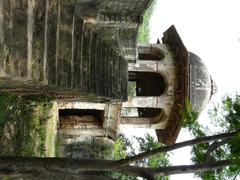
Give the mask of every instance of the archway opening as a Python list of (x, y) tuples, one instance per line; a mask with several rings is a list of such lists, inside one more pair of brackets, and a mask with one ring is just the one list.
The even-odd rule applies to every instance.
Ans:
[(162, 109), (158, 108), (133, 108), (129, 107), (131, 108), (123, 108), (121, 114), (121, 124), (138, 125), (149, 125), (158, 123), (164, 120), (164, 112)]
[(140, 53), (142, 54), (138, 54), (138, 59), (141, 60), (160, 60), (163, 59), (158, 57), (158, 56), (151, 54), (144, 54)]
[(155, 117), (161, 114), (162, 113), (162, 109), (158, 108), (138, 108), (138, 111), (139, 117), (149, 117), (147, 118)]
[[(161, 74), (157, 73), (149, 72), (144, 72), (130, 71), (129, 74), (129, 88), (132, 88), (128, 90), (128, 91), (130, 95), (135, 94), (137, 95), (135, 96), (159, 96), (164, 93), (164, 92), (166, 88), (166, 83), (164, 78)], [(135, 87), (134, 85), (135, 82)]]
[(126, 108), (122, 108), (121, 115), (121, 117), (139, 117), (150, 118), (158, 116), (162, 113), (162, 109), (158, 108), (141, 108), (133, 107), (130, 107)]

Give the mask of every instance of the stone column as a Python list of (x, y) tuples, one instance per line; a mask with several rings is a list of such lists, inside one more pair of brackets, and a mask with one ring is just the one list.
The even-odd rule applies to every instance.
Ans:
[(154, 96), (150, 97), (140, 96), (129, 97), (127, 102), (124, 102), (122, 105), (122, 107), (127, 108), (131, 107), (132, 108), (136, 107), (149, 108), (159, 108), (164, 109), (168, 107), (170, 107), (174, 105), (174, 97), (172, 96), (163, 95), (161, 96)]
[(119, 127), (120, 119), (121, 107), (122, 109), (121, 104), (115, 103), (117, 104), (111, 103), (110, 102), (107, 106), (105, 113), (105, 120), (103, 126), (105, 130), (105, 135), (106, 137), (110, 137), (115, 140), (116, 138), (117, 132)]

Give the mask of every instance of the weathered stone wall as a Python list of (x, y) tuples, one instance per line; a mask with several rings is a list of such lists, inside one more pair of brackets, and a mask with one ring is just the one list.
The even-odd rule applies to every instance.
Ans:
[(106, 0), (102, 1), (94, 0), (85, 1), (71, 0), (67, 1), (55, 0), (1, 0), (0, 5), (0, 70), (1, 92), (29, 93), (53, 95), (65, 98), (80, 98), (83, 96), (96, 97), (100, 100), (114, 100), (121, 101), (127, 99), (127, 65), (126, 60), (136, 60), (136, 39), (137, 29), (141, 21), (141, 16), (150, 0), (131, 1), (125, 0), (126, 1)]
[(77, 102), (73, 103), (65, 102), (60, 101), (62, 102), (58, 102), (58, 107), (59, 108), (55, 109), (58, 119), (58, 136), (60, 139), (61, 144), (60, 149), (60, 156), (68, 157), (83, 158), (112, 158), (113, 143), (116, 138), (120, 119), (121, 104), (99, 103)]
[(118, 128), (121, 108), (121, 104), (117, 103), (88, 103), (91, 102), (101, 102), (106, 101), (117, 102), (127, 100), (128, 64), (128, 60), (136, 60), (136, 40), (138, 27), (142, 20), (143, 13), (151, 0), (124, 0), (122, 1), (114, 0), (2, 0), (0, 2), (0, 92), (7, 92), (19, 94), (39, 94), (48, 95), (59, 99), (61, 98), (67, 100), (72, 99), (86, 101), (79, 104), (64, 105), (60, 104), (55, 110), (62, 108), (72, 108), (76, 107), (86, 109), (95, 109), (104, 111), (103, 120), (101, 121), (92, 116), (77, 118), (72, 117), (59, 127), (58, 132), (62, 139), (60, 156), (76, 158), (112, 158), (113, 142), (115, 140)]

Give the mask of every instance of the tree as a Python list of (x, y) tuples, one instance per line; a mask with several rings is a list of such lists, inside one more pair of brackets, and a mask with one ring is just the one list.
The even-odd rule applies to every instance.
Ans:
[(86, 171), (113, 171), (122, 173), (126, 175), (132, 175), (145, 178), (150, 180), (155, 179), (155, 176), (166, 176), (174, 174), (185, 173), (194, 173), (203, 171), (219, 169), (223, 167), (230, 166), (234, 166), (239, 165), (238, 158), (215, 161), (206, 161), (193, 165), (172, 166), (166, 167), (150, 168), (134, 166), (129, 164), (137, 160), (145, 158), (159, 153), (168, 152), (178, 148), (185, 147), (189, 145), (193, 145), (216, 141), (217, 140), (223, 140), (235, 138), (239, 131), (233, 132), (220, 134), (206, 137), (198, 138), (192, 140), (186, 141), (169, 146), (164, 146), (147, 152), (141, 153), (135, 156), (123, 159), (117, 160), (83, 160), (77, 159), (55, 158), (48, 158), (26, 157), (0, 157), (0, 175), (9, 175), (14, 176), (18, 175), (31, 177), (36, 177), (36, 175), (49, 176), (49, 172), (53, 176), (57, 174), (59, 176), (67, 174), (71, 176), (81, 177), (82, 176), (81, 172)]
[[(153, 137), (149, 134), (145, 134), (145, 136), (143, 137), (137, 137), (135, 136), (130, 139), (131, 138), (127, 138), (122, 134), (121, 134), (115, 143), (115, 147), (114, 154), (116, 160), (123, 159), (131, 156), (135, 156), (139, 153), (142, 153), (164, 146), (160, 143)], [(150, 158), (145, 158), (134, 161), (133, 162), (129, 164), (140, 167), (155, 168), (161, 166), (168, 166), (170, 165), (169, 158), (169, 154), (165, 153), (161, 153), (148, 157)], [(117, 173), (116, 175), (114, 172), (114, 177), (117, 177), (117, 179), (122, 180), (137, 180), (137, 177), (129, 176), (125, 176), (121, 174)], [(158, 177), (155, 179), (160, 180), (167, 180), (170, 178), (166, 177)]]
[[(113, 172), (117, 172), (125, 175), (129, 175), (141, 177), (151, 180), (159, 176), (165, 176), (182, 173), (195, 173), (204, 179), (222, 179), (231, 177), (235, 178), (239, 173), (238, 169), (240, 164), (239, 153), (240, 124), (240, 100), (239, 96), (232, 98), (228, 97), (224, 100), (221, 108), (215, 108), (211, 115), (220, 121), (220, 126), (226, 132), (206, 136), (203, 126), (197, 125), (197, 121), (193, 120), (185, 121), (192, 123), (187, 126), (188, 123), (183, 123), (196, 138), (191, 140), (185, 141), (168, 146), (161, 146), (151, 150), (147, 149), (147, 151), (132, 156), (117, 160), (83, 160), (77, 159), (55, 158), (18, 157), (0, 157), (0, 175), (22, 176), (33, 177), (60, 176), (64, 177), (67, 176), (72, 178), (72, 179), (84, 176), (82, 172), (100, 171)], [(194, 146), (193, 151), (194, 155), (193, 160), (196, 163), (192, 165), (170, 166), (148, 167), (142, 166), (135, 162), (139, 161), (157, 154), (164, 153), (187, 146)], [(196, 114), (192, 113), (186, 113), (185, 120), (189, 118), (197, 118)], [(145, 145), (146, 141), (139, 140), (142, 141)], [(187, 111), (191, 111), (191, 109), (187, 109)]]
[[(200, 144), (193, 147), (192, 152), (193, 156), (192, 161), (196, 163), (200, 163), (206, 161), (213, 162), (220, 161), (224, 159), (234, 159), (239, 162), (240, 148), (239, 142), (240, 138), (239, 132), (234, 138), (222, 140), (216, 140), (211, 143), (207, 144)], [(220, 105), (215, 105), (213, 109), (209, 113), (210, 116), (218, 133), (219, 132), (223, 132), (238, 131), (240, 128), (240, 96), (236, 95), (235, 97), (231, 97), (227, 96), (223, 99), (223, 103)], [(236, 179), (240, 172), (239, 170), (239, 166), (231, 166), (227, 167), (212, 171), (207, 171), (195, 174), (203, 179)], [(189, 130), (195, 137), (206, 136), (206, 127), (205, 132), (203, 127), (199, 125), (192, 125), (194, 126), (189, 126)], [(211, 130), (207, 130), (208, 132)]]
[(157, 2), (157, 0), (153, 0), (152, 2), (144, 14), (143, 19), (143, 21), (139, 29), (138, 34), (138, 43), (149, 43), (150, 37), (150, 20), (156, 4)]

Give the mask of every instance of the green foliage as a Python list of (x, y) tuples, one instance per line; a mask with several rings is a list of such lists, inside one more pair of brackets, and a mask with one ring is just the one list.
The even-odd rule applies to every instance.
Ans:
[[(114, 145), (114, 159), (118, 160), (121, 159), (127, 158), (129, 156), (135, 155), (135, 152), (133, 147), (129, 139), (128, 139), (122, 134), (120, 134)], [(137, 180), (137, 178), (133, 176), (126, 176), (122, 174), (118, 173), (112, 173), (112, 176), (117, 179), (122, 180)]]
[(205, 136), (205, 134), (203, 130), (203, 127), (199, 124), (197, 120), (198, 118), (198, 113), (194, 111), (193, 110), (189, 100), (187, 98), (185, 101), (185, 109), (181, 108), (179, 112), (181, 116), (181, 121), (182, 127), (187, 128), (191, 134), (195, 137), (201, 137)]
[[(136, 154), (145, 152), (159, 147), (162, 146), (155, 138), (148, 134), (146, 134), (144, 138), (140, 137), (134, 137), (131, 139), (126, 138), (124, 135), (120, 135), (118, 139), (115, 144), (114, 155), (115, 159), (122, 159), (127, 157), (136, 155)], [(135, 163), (134, 164), (134, 165), (142, 167), (148, 167), (152, 168), (164, 166), (168, 166), (170, 165), (169, 158), (169, 154), (163, 153), (149, 157), (151, 158), (143, 159)], [(117, 177), (117, 179), (125, 180), (137, 180), (137, 177), (125, 176), (118, 173), (114, 173), (114, 177)], [(155, 179), (160, 180), (167, 180), (170, 178), (166, 177), (158, 177)]]
[(0, 148), (0, 155), (6, 155), (29, 156), (45, 156), (45, 137), (46, 139), (45, 124), (49, 116), (49, 112), (52, 106), (50, 99), (43, 97), (28, 96), (24, 97), (19, 97), (14, 95), (6, 94), (1, 94), (0, 97), (0, 146), (4, 148)]
[(136, 82), (134, 81), (128, 81), (128, 96), (136, 96)]
[(223, 105), (221, 109), (222, 109), (222, 118), (221, 122), (222, 122), (221, 126), (226, 128), (225, 129), (228, 131), (239, 129), (240, 129), (240, 96), (238, 95), (237, 95), (233, 98), (232, 98), (228, 96), (223, 100)]
[[(138, 165), (141, 166), (154, 168), (155, 167), (167, 166), (171, 164), (170, 163), (168, 159), (169, 157), (169, 155), (165, 153), (161, 153), (150, 157), (151, 158), (145, 159), (144, 159), (138, 162)], [(135, 138), (139, 145), (138, 151), (142, 153), (143, 152), (144, 152), (158, 148), (161, 146), (162, 146), (156, 139), (148, 134), (146, 134), (144, 138), (140, 137), (135, 137)]]
[(188, 127), (192, 126), (197, 123), (198, 115), (198, 113), (193, 111), (192, 107), (188, 98), (187, 100), (186, 98), (185, 103), (185, 108), (180, 109), (180, 114), (182, 119), (181, 122), (183, 127)]
[(98, 144), (94, 145), (94, 149), (93, 147), (91, 151), (92, 153), (94, 158), (106, 159), (110, 159), (114, 156), (112, 155), (113, 153), (113, 148), (112, 144), (100, 143), (96, 143)]
[(61, 155), (61, 146), (63, 143), (63, 138), (59, 135), (56, 136), (55, 147), (55, 155), (56, 157), (60, 157)]
[[(215, 149), (211, 154), (210, 161), (217, 161), (227, 159), (233, 159), (234, 163), (239, 165), (232, 166), (213, 171), (207, 171), (199, 173), (195, 175), (203, 179), (216, 180), (223, 179), (221, 180), (228, 179), (232, 179), (239, 173), (240, 159), (240, 147), (239, 143), (240, 139), (240, 134), (238, 134), (226, 144), (223, 144)], [(233, 97), (226, 96), (223, 100), (221, 105), (215, 105), (213, 109), (209, 113), (210, 116), (216, 128), (219, 132), (217, 133), (236, 131), (234, 130), (239, 130), (240, 126), (240, 99), (238, 95)], [(206, 161), (206, 153), (212, 144), (201, 144), (193, 147), (192, 152), (192, 161), (196, 163), (200, 163)], [(189, 131), (193, 133), (193, 137), (206, 136), (204, 128), (195, 121), (192, 121), (194, 125), (190, 125)], [(214, 143), (218, 143), (222, 141), (221, 140), (214, 142)]]
[[(240, 99), (238, 95), (236, 97), (232, 98), (228, 96), (223, 99), (222, 105), (215, 105), (213, 109), (209, 113), (210, 116), (215, 127), (220, 131), (216, 133), (229, 132), (239, 129), (240, 125)], [(217, 161), (227, 159), (234, 159), (239, 165), (240, 145), (239, 147), (240, 136), (237, 136), (229, 142), (221, 145), (215, 149), (211, 154), (210, 159), (206, 159), (207, 152), (212, 145), (212, 143), (200, 144), (192, 147), (192, 161), (195, 163), (199, 163), (204, 162), (207, 160), (213, 161)], [(206, 128), (205, 128), (197, 122), (198, 114), (194, 112), (189, 101), (186, 101), (186, 108), (179, 110), (182, 118), (182, 126), (188, 129), (189, 131), (195, 138), (207, 136), (206, 133)], [(196, 173), (196, 177), (197, 176), (205, 180), (205, 179), (209, 180), (228, 179), (234, 177), (238, 172), (239, 166), (230, 166), (232, 167), (227, 167), (213, 171), (207, 171), (199, 173)], [(214, 142), (214, 143), (218, 143), (222, 140)]]
[(149, 43), (150, 37), (150, 25), (149, 27), (151, 17), (154, 10), (155, 6), (157, 2), (157, 0), (153, 0), (153, 1), (144, 14), (143, 19), (143, 21), (139, 29), (138, 34), (138, 42), (141, 43)]
[(232, 139), (231, 140), (229, 143), (230, 148), (231, 152), (231, 156), (235, 157), (235, 156), (239, 157), (240, 153), (239, 148), (240, 150), (240, 142), (239, 144), (240, 140), (240, 134), (238, 134)]
[(125, 141), (123, 137), (119, 137), (116, 141), (114, 145), (114, 158), (117, 160), (125, 158), (128, 156), (127, 149)]

